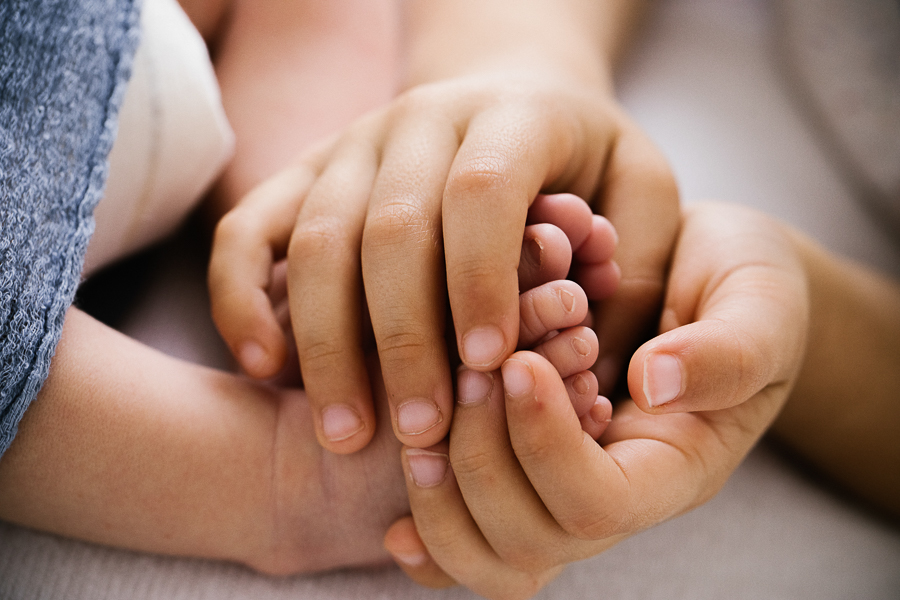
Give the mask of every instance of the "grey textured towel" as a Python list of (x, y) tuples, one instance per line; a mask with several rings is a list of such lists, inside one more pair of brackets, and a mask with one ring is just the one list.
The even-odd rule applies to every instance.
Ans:
[(123, 97), (139, 32), (139, 0), (3, 0), (0, 4), (0, 453), (5, 452), (14, 438), (21, 417), (47, 377), (50, 362), (60, 337), (65, 315), (79, 283), (85, 251), (94, 227), (93, 211), (102, 194), (107, 174), (107, 158), (115, 136), (117, 112)]

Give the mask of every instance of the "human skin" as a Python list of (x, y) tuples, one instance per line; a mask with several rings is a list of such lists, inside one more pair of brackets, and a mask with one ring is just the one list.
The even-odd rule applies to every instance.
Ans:
[[(672, 268), (659, 335), (642, 346), (632, 359), (628, 377), (633, 400), (617, 405), (611, 425), (597, 443), (575, 437), (577, 420), (551, 390), (546, 361), (527, 352), (519, 352), (502, 367), (507, 393), (457, 407), (449, 444), (433, 448), (429, 485), (418, 485), (408, 448), (404, 460), (413, 518), (396, 522), (385, 542), (407, 573), (424, 585), (443, 586), (458, 582), (489, 598), (528, 598), (570, 562), (596, 554), (629, 536), (711, 499), (760, 436), (775, 422), (774, 433), (850, 490), (896, 515), (900, 513), (898, 489), (900, 390), (896, 367), (900, 358), (900, 286), (894, 281), (832, 255), (789, 228), (748, 209), (711, 204), (687, 208)], [(664, 353), (679, 361), (680, 380), (675, 397), (653, 407), (648, 400), (667, 386), (648, 376), (653, 355)]]
[[(595, 211), (607, 216), (623, 237), (616, 256), (623, 277), (618, 294), (598, 308), (594, 325), (603, 334), (597, 371), (602, 391), (610, 389), (630, 348), (660, 303), (663, 277), (677, 226), (677, 191), (665, 160), (613, 101), (610, 82), (611, 58), (638, 3), (573, 1), (565, 2), (405, 2), (404, 61), (397, 80), (403, 93), (297, 159), (266, 191), (277, 198), (278, 210), (258, 211), (259, 202), (240, 203), (218, 225), (210, 275), (213, 314), (224, 338), (249, 375), (267, 377), (281, 369), (287, 353), (274, 313), (264, 300), (270, 263), (287, 255), (291, 318), (303, 376), (314, 410), (320, 443), (334, 452), (349, 453), (363, 447), (372, 434), (372, 414), (360, 335), (363, 304), (373, 327), (398, 439), (421, 448), (446, 436), (452, 412), (452, 381), (444, 339), (448, 296), (460, 356), (470, 369), (492, 371), (515, 349), (516, 303), (515, 271), (528, 205), (541, 192), (570, 191), (590, 200)], [(253, 72), (258, 89), (281, 89), (303, 74), (282, 70), (263, 83), (260, 69), (237, 68), (232, 79), (225, 63), (220, 66), (226, 110), (235, 91), (233, 118), (240, 146), (233, 168), (240, 173), (242, 126), (269, 140), (286, 137), (284, 124), (266, 121), (266, 98), (242, 112), (244, 83), (238, 75)], [(243, 60), (243, 54), (223, 52), (221, 59)], [(232, 257), (251, 256), (239, 269)]]
[[(266, 573), (283, 574), (383, 563), (388, 559), (380, 541), (389, 524), (409, 511), (398, 458), (399, 445), (388, 427), (384, 388), (379, 384), (377, 361), (370, 365), (381, 417), (381, 434), (364, 451), (345, 457), (323, 450), (315, 440), (308, 403), (303, 390), (253, 382), (239, 376), (194, 365), (164, 355), (106, 327), (73, 307), (69, 312), (47, 382), (21, 422), (18, 435), (0, 463), (0, 518), (20, 525), (103, 544), (149, 552), (237, 561)], [(612, 406), (596, 396), (596, 387), (574, 385), (593, 375), (587, 370), (596, 356), (596, 336), (580, 324), (588, 312), (587, 298), (574, 282), (555, 281), (566, 274), (572, 257), (564, 232), (547, 224), (530, 226), (525, 232), (543, 251), (522, 261), (522, 283), (532, 288), (521, 296), (522, 340), (555, 364), (554, 375), (585, 427), (596, 438), (605, 427)]]
[(835, 256), (798, 234), (795, 242), (803, 259), (808, 276), (811, 301), (810, 331), (806, 357), (793, 393), (771, 429), (775, 436), (823, 474), (895, 520), (900, 518), (900, 363), (900, 282), (856, 263)]
[[(70, 309), (49, 379), (23, 420), (16, 440), (0, 462), (0, 518), (31, 527), (104, 544), (167, 554), (198, 556), (243, 562), (266, 573), (288, 573), (378, 562), (386, 558), (379, 539), (387, 524), (406, 511), (405, 493), (398, 481), (397, 446), (390, 436), (367, 447), (363, 453), (345, 460), (319, 449), (310, 433), (309, 409), (304, 392), (250, 382), (235, 375), (210, 370), (167, 357), (113, 331), (74, 308)], [(586, 354), (575, 354), (566, 365), (560, 346), (573, 346), (581, 316), (574, 323), (558, 322), (565, 332), (541, 346), (558, 367), (555, 378), (585, 376)], [(596, 381), (593, 399), (569, 384), (564, 393), (581, 417), (590, 416), (596, 404)], [(372, 377), (375, 401), (385, 400), (375, 368)], [(377, 512), (368, 507), (374, 488), (383, 494)], [(528, 330), (535, 342), (544, 336), (533, 324)], [(548, 276), (531, 274), (534, 285)]]

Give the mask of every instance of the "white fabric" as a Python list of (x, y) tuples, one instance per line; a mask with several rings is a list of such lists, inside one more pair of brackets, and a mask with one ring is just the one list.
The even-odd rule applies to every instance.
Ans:
[[(837, 176), (783, 85), (771, 51), (770, 14), (760, 0), (672, 0), (659, 3), (620, 81), (625, 104), (661, 146), (674, 165), (686, 199), (711, 198), (730, 199), (762, 208), (808, 231), (838, 251), (900, 274), (900, 250), (854, 200), (847, 185)], [(717, 497), (699, 509), (632, 538), (600, 556), (574, 565), (538, 596), (542, 599), (676, 600), (731, 599), (896, 600), (900, 595), (900, 532), (799, 473), (765, 445), (752, 453)], [(310, 577), (267, 578), (235, 565), (145, 555), (100, 547), (0, 524), (0, 598), (62, 598), (73, 600), (303, 599), (427, 599), (460, 600), (475, 597), (464, 589), (429, 591), (411, 584), (397, 569), (346, 571)], [(171, 287), (148, 301), (131, 334), (149, 331), (153, 313), (172, 315)], [(194, 351), (173, 334), (168, 342), (157, 335), (151, 342), (189, 359)], [(179, 275), (170, 284), (190, 295), (203, 292), (199, 277)], [(197, 326), (197, 318), (184, 314), (184, 325), (170, 321), (171, 331)]]
[(110, 173), (104, 197), (95, 213), (97, 227), (87, 253), (85, 271), (89, 273), (109, 261), (159, 240), (171, 233), (194, 207), (231, 155), (233, 148), (233, 135), (224, 113), (214, 72), (204, 42), (176, 0), (146, 0), (142, 9), (142, 39), (135, 57), (133, 73), (119, 119), (119, 133), (110, 156)]

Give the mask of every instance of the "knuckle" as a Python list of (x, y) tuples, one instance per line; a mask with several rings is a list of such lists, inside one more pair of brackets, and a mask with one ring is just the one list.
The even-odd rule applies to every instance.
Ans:
[(446, 189), (448, 195), (460, 197), (506, 187), (510, 184), (510, 170), (508, 161), (504, 156), (497, 154), (484, 153), (476, 158), (470, 159), (468, 163), (452, 173), (448, 179)]
[(435, 86), (431, 85), (414, 87), (400, 95), (394, 104), (395, 117), (409, 114), (424, 113), (434, 106), (436, 99)]
[(597, 514), (587, 510), (581, 510), (574, 513), (558, 518), (558, 522), (565, 532), (578, 539), (588, 541), (595, 541), (632, 531), (634, 531), (628, 524), (605, 513)]
[(421, 519), (415, 524), (422, 539), (426, 544), (430, 554), (435, 557), (454, 556), (459, 553), (459, 547), (466, 545), (461, 528), (449, 527), (440, 519)]
[(462, 292), (467, 294), (471, 291), (464, 288), (469, 286), (473, 288), (471, 292), (485, 288), (492, 289), (505, 273), (514, 272), (515, 265), (505, 265), (494, 258), (482, 255), (460, 258), (447, 266), (448, 279), (462, 284)]
[(497, 463), (497, 459), (493, 453), (481, 451), (479, 452), (473, 452), (466, 449), (454, 451), (453, 445), (451, 448), (451, 463), (454, 473), (459, 481), (469, 481), (476, 480), (487, 483), (492, 482), (496, 477), (492, 472)]
[(407, 369), (411, 365), (422, 359), (422, 357), (430, 354), (432, 346), (429, 342), (429, 337), (419, 332), (405, 328), (401, 324), (391, 328), (381, 336), (377, 336), (377, 345), (382, 366), (387, 370), (394, 370)]
[(424, 212), (423, 208), (413, 201), (398, 199), (373, 209), (366, 221), (363, 238), (363, 252), (376, 251), (382, 248), (391, 248), (401, 244), (409, 244), (434, 246), (437, 240), (436, 234), (439, 230), (437, 223)]
[(517, 440), (514, 448), (516, 456), (523, 465), (528, 464), (547, 464), (560, 454), (559, 441), (553, 439), (549, 436), (529, 436), (526, 438)]
[(241, 217), (239, 210), (232, 210), (224, 215), (219, 221), (215, 229), (214, 236), (214, 245), (222, 245), (231, 246), (239, 240), (248, 228), (246, 219)]
[(292, 263), (299, 259), (304, 260), (310, 257), (327, 256), (332, 256), (336, 254), (336, 249), (344, 245), (346, 238), (346, 225), (338, 219), (329, 217), (320, 216), (299, 221), (293, 231), (288, 249), (288, 258)]
[(548, 555), (545, 548), (541, 544), (525, 543), (519, 543), (513, 548), (497, 548), (497, 553), (504, 562), (514, 569), (526, 573), (539, 573), (548, 570), (558, 565)]
[(315, 375), (319, 373), (333, 373), (335, 364), (340, 364), (345, 361), (344, 348), (335, 341), (335, 336), (326, 336), (311, 338), (304, 336), (297, 339), (297, 349), (302, 371), (304, 376)]

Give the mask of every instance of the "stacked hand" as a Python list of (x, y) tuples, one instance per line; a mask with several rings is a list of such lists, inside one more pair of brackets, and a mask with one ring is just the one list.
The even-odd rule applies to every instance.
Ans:
[(552, 364), (532, 352), (518, 352), (491, 375), (495, 384), (478, 399), (457, 403), (448, 443), (423, 451), (407, 448), (403, 454), (413, 518), (398, 521), (387, 534), (386, 545), (409, 575), (424, 585), (441, 586), (458, 582), (489, 598), (529, 598), (569, 562), (593, 556), (630, 535), (698, 506), (714, 495), (779, 412), (796, 378), (803, 354), (808, 318), (808, 301), (804, 273), (793, 244), (774, 222), (747, 210), (709, 205), (687, 210), (672, 266), (659, 335), (642, 346), (631, 360), (628, 376), (633, 400), (616, 404), (614, 418), (597, 443), (581, 430), (577, 414)]
[[(594, 210), (608, 217), (623, 239), (615, 257), (623, 279), (618, 293), (600, 308), (593, 325), (601, 335), (598, 352), (601, 389), (607, 393), (637, 336), (659, 308), (665, 269), (677, 227), (677, 193), (664, 159), (605, 93), (553, 78), (468, 76), (416, 87), (384, 108), (364, 117), (252, 192), (223, 218), (217, 230), (210, 270), (213, 315), (223, 336), (249, 375), (268, 378), (284, 366), (288, 348), (268, 295), (273, 264), (286, 257), (290, 318), (320, 444), (337, 453), (351, 453), (366, 445), (374, 432), (374, 415), (364, 355), (367, 318), (371, 320), (396, 436), (410, 446), (427, 447), (446, 437), (454, 408), (450, 361), (445, 340), (448, 297), (458, 350), (466, 367), (482, 372), (495, 371), (516, 348), (518, 317), (517, 270), (529, 206), (540, 191), (570, 191), (592, 201)], [(606, 297), (609, 275), (594, 271), (610, 268), (581, 260), (590, 249), (576, 250), (574, 276), (592, 301)]]

